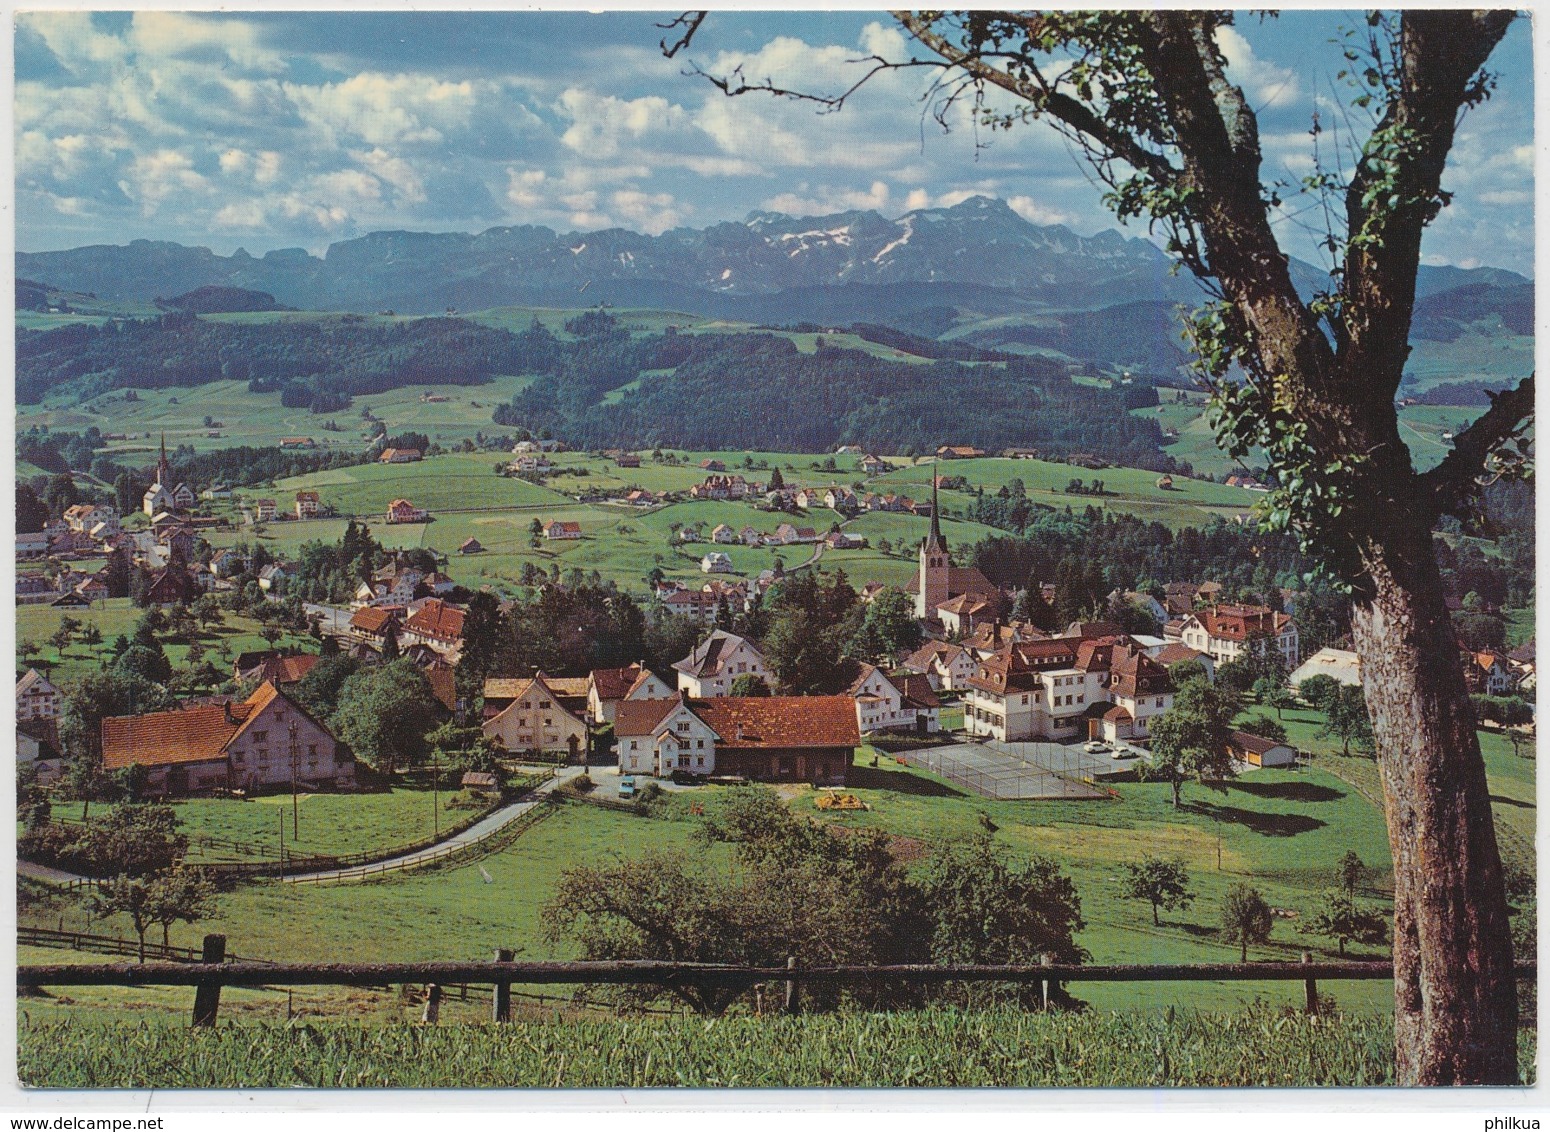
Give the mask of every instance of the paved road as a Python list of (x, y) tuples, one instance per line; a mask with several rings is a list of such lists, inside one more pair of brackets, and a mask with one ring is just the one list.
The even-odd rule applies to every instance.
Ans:
[(85, 882), (89, 879), (72, 873), (26, 861), (17, 861), (17, 870), (19, 875), (55, 884), (66, 884), (76, 882)]
[(546, 795), (567, 779), (583, 773), (586, 767), (563, 767), (559, 776), (550, 779), (506, 806), (494, 812), (457, 835), (450, 837), (427, 849), (358, 867), (288, 875), (283, 878), (285, 883), (324, 883), (362, 880), (385, 873), (423, 866), (485, 839), (543, 803)]

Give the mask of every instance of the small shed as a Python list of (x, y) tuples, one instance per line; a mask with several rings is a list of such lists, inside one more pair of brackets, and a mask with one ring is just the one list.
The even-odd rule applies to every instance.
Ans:
[(461, 787), (466, 790), (481, 792), (492, 792), (497, 790), (499, 786), (496, 774), (491, 772), (467, 771), (461, 778)]
[(1293, 766), (1296, 760), (1296, 749), (1287, 744), (1241, 731), (1233, 731), (1229, 738), (1229, 752), (1235, 760), (1256, 767)]

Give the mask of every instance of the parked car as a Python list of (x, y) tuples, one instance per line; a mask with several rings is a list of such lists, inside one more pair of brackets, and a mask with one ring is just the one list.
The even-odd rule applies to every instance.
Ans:
[(618, 791), (620, 797), (625, 798), (635, 797), (636, 791), (636, 783), (633, 776), (626, 776), (620, 780)]
[(1097, 740), (1090, 740), (1083, 745), (1083, 750), (1088, 753), (1099, 753), (1107, 751), (1111, 748), (1105, 743)]

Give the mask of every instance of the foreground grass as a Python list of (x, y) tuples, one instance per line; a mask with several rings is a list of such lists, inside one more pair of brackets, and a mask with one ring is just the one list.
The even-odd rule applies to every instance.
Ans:
[[(1372, 1086), (1393, 1083), (1392, 1022), (1384, 1016), (1308, 1017), (1258, 1008), (1235, 1014), (1196, 1013), (1043, 1015), (1006, 1010), (968, 1011), (937, 1009), (887, 1014), (786, 1017), (671, 1018), (521, 1022), (505, 1026), (367, 1026), (337, 1022), (225, 1026), (204, 1032), (163, 1024), (21, 1021), (18, 1036), (18, 1075), (24, 1086), (60, 1088), (459, 1087), (1113, 1087)], [(1531, 1081), (1535, 1049), (1531, 1032), (1520, 1039), (1520, 1075)]]

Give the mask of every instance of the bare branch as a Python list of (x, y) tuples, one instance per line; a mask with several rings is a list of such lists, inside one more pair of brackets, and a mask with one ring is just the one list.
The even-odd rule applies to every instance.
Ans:
[(941, 68), (942, 64), (933, 60), (910, 60), (894, 62), (875, 55), (846, 60), (852, 64), (871, 64), (870, 69), (839, 95), (826, 95), (778, 87), (769, 78), (751, 82), (744, 78), (741, 66), (735, 68), (725, 76), (712, 75), (693, 63), (684, 73), (689, 76), (703, 78), (730, 97), (753, 93), (761, 93), (785, 99), (815, 103), (826, 113), (840, 110), (851, 96), (879, 73), (920, 67)]
[(1497, 395), (1486, 413), (1457, 435), (1453, 449), (1441, 463), (1418, 478), (1423, 489), (1432, 496), (1439, 514), (1452, 514), (1462, 518), (1467, 516), (1469, 503), (1477, 486), (1476, 479), (1486, 467), (1486, 461), (1502, 444), (1520, 432), (1524, 424), (1533, 417), (1535, 378), (1532, 374), (1522, 380), (1517, 387)]
[(668, 23), (655, 25), (659, 28), (668, 31), (680, 27), (684, 29), (678, 39), (669, 45), (665, 37), (658, 44), (665, 58), (673, 58), (679, 51), (688, 47), (699, 28), (708, 15), (707, 11), (685, 11)]

